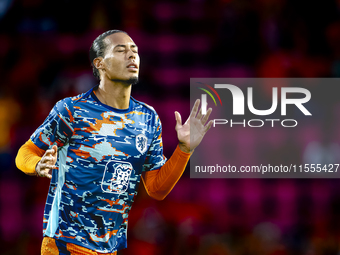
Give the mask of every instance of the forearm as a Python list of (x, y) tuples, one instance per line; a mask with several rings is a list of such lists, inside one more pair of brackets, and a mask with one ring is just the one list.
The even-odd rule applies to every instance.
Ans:
[(169, 159), (159, 170), (155, 170), (146, 172), (142, 174), (142, 180), (146, 189), (147, 193), (152, 197), (158, 200), (164, 199), (170, 192), (182, 175), (184, 171), (189, 160), (191, 154), (183, 152), (178, 145), (173, 154)]
[(28, 140), (19, 150), (17, 156), (15, 160), (17, 168), (29, 175), (36, 175), (35, 167), (40, 160), (43, 155), (44, 155), (45, 151), (36, 146), (31, 140)]

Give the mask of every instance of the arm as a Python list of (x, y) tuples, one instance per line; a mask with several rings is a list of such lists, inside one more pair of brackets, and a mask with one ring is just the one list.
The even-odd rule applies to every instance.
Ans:
[(45, 151), (36, 146), (31, 140), (28, 140), (19, 150), (15, 160), (17, 168), (29, 175), (37, 175), (37, 173), (35, 170), (36, 164), (40, 161), (42, 156), (44, 155)]
[(34, 132), (30, 138), (19, 150), (16, 159), (16, 164), (18, 168), (28, 175), (39, 175), (39, 176), (51, 178), (51, 173), (52, 169), (56, 168), (55, 166), (57, 159), (57, 148), (56, 144), (61, 147), (67, 143), (73, 132), (72, 124), (73, 118), (73, 110), (72, 101), (68, 98), (60, 100), (53, 108), (41, 126)]
[[(206, 115), (202, 116), (201, 111), (197, 114), (200, 101), (196, 100), (194, 107), (187, 121), (182, 125), (181, 115), (177, 112), (175, 112), (176, 122), (176, 128), (179, 144), (171, 157), (160, 169), (146, 172), (143, 172), (142, 179), (148, 195), (158, 200), (164, 199), (170, 192), (182, 175), (193, 151), (199, 144), (208, 130), (209, 130), (212, 124), (211, 120), (207, 125), (206, 123), (212, 110), (211, 108), (208, 110)], [(191, 131), (191, 137), (189, 136)]]
[(142, 176), (142, 180), (146, 189), (147, 193), (153, 198), (159, 200), (163, 200), (170, 192), (182, 175), (184, 171), (189, 160), (191, 154), (183, 152), (178, 145), (173, 154), (170, 158), (160, 169), (146, 172), (144, 172)]
[(50, 150), (46, 150), (41, 149), (33, 143), (30, 138), (19, 150), (16, 159), (16, 165), (20, 170), (29, 175), (52, 178), (51, 173), (52, 169), (56, 168), (55, 164), (57, 160), (57, 146), (54, 145)]

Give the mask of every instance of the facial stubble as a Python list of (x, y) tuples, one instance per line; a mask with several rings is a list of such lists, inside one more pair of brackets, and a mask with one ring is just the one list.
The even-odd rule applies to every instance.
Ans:
[(127, 80), (115, 79), (111, 79), (111, 81), (116, 82), (123, 83), (127, 85), (127, 86), (132, 85), (133, 85), (137, 84), (139, 80), (138, 77), (138, 76), (136, 77), (132, 77)]

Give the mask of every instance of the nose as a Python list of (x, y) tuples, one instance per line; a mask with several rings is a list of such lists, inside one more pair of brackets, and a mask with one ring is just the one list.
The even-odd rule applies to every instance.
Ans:
[(128, 59), (136, 59), (136, 55), (139, 54), (134, 52), (130, 49), (128, 53)]

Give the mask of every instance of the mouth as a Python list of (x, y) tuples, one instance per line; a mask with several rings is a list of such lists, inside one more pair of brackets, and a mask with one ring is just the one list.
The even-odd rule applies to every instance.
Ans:
[(138, 67), (137, 64), (133, 63), (131, 63), (126, 66), (127, 67), (129, 71), (138, 71)]

